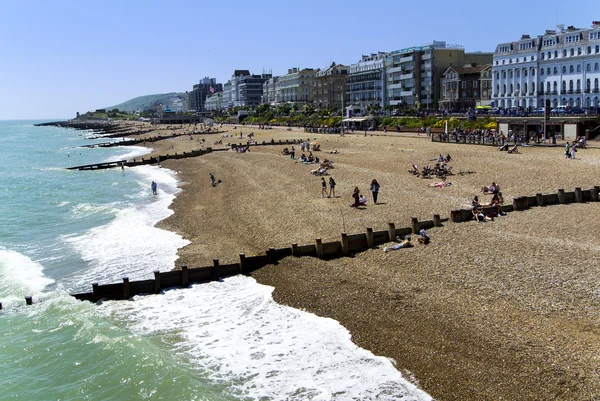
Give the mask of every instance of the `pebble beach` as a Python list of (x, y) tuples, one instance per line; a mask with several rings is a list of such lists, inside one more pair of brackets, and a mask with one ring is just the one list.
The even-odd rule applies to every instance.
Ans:
[[(531, 208), (499, 217), (490, 222), (445, 223), (428, 231), (432, 243), (386, 253), (379, 247), (345, 258), (328, 261), (311, 258), (288, 258), (251, 274), (259, 283), (275, 287), (273, 296), (277, 302), (334, 319), (350, 330), (354, 344), (391, 359), (405, 376), (438, 400), (591, 400), (600, 398), (600, 232), (600, 202)], [(165, 161), (161, 165), (177, 172), (183, 190), (170, 207), (176, 212), (158, 226), (177, 233), (192, 242), (180, 250), (177, 265), (206, 266), (216, 257), (225, 263), (238, 261), (238, 254), (259, 255), (270, 247), (288, 247), (291, 243), (310, 244), (320, 237), (324, 242), (339, 240), (341, 233), (363, 233), (367, 227), (384, 231), (391, 221), (397, 227), (410, 227), (411, 217), (430, 221), (435, 213), (446, 219), (452, 210), (466, 207), (476, 194), (484, 204), (492, 198), (480, 192), (482, 185), (499, 184), (506, 204), (516, 197), (600, 186), (600, 148), (581, 149), (575, 160), (565, 159), (562, 147), (524, 147), (518, 155), (497, 151), (495, 147), (436, 143), (422, 135), (389, 133), (336, 135), (307, 133), (297, 127), (293, 130), (224, 126), (229, 138), (216, 133), (152, 142), (153, 156), (243, 142), (252, 131), (257, 142), (285, 139), (309, 139), (322, 147), (314, 156), (335, 161), (328, 174), (336, 179), (336, 198), (321, 197), (321, 178), (309, 173), (316, 165), (304, 165), (280, 153), (286, 145), (252, 147), (250, 152), (217, 151), (200, 157)], [(439, 189), (427, 186), (437, 179), (422, 179), (407, 173), (412, 164), (433, 164), (439, 154), (452, 156), (451, 186)], [(358, 209), (349, 207), (355, 186), (368, 198), (367, 207)], [(373, 204), (368, 184), (375, 178), (381, 185), (378, 205)], [(210, 174), (222, 181), (212, 187)], [(302, 154), (296, 144), (296, 157)], [(340, 154), (325, 154), (336, 149)], [(222, 139), (223, 145), (212, 145)]]

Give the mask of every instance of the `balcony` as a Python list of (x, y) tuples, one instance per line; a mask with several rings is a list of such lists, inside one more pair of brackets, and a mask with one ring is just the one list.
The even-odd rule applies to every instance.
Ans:
[(592, 89), (592, 92), (595, 93), (599, 93), (599, 88), (596, 88)]
[(570, 94), (574, 94), (574, 91), (575, 90), (571, 89), (570, 90), (569, 89), (567, 93)]
[(507, 94), (504, 93), (500, 94), (500, 97), (505, 97), (505, 95)]
[(413, 61), (414, 61), (414, 56), (410, 55), (412, 56), (408, 56), (406, 57), (400, 58), (399, 62), (402, 63)]
[(545, 95), (550, 95), (553, 93), (551, 91), (547, 90), (546, 92), (545, 90)]
[(581, 94), (581, 89), (576, 89), (575, 92), (577, 94)]
[(537, 91), (537, 95), (540, 96), (544, 95), (544, 91)]
[(583, 91), (586, 93), (590, 93), (590, 88), (587, 88)]
[(534, 96), (535, 92), (529, 92), (528, 96), (529, 95), (530, 96)]

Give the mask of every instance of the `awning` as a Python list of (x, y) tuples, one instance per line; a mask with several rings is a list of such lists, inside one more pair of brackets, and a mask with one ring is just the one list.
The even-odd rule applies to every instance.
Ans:
[(343, 120), (343, 122), (360, 122), (372, 119), (372, 117), (354, 117), (352, 118), (348, 118)]

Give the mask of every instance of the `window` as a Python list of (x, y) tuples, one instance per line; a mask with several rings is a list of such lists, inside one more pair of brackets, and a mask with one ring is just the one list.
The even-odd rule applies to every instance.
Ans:
[(509, 59), (509, 64), (512, 64), (512, 59), (513, 58)]
[(510, 92), (508, 93), (513, 94), (514, 92), (514, 87), (512, 83), (510, 86)]
[(513, 70), (510, 70), (509, 73), (509, 78), (512, 79), (513, 77)]
[(528, 76), (528, 72), (526, 68), (523, 72), (524, 77), (527, 77)]
[(547, 58), (550, 59), (551, 59), (551, 53), (552, 52), (548, 51), (548, 55)]
[(578, 64), (576, 67), (576, 72), (579, 73), (581, 72), (581, 65)]
[(462, 88), (466, 88), (466, 81), (463, 81), (462, 84)]
[(517, 70), (516, 71), (516, 78), (520, 78), (520, 69), (519, 69)]
[(544, 60), (545, 58), (545, 53), (542, 52), (541, 55), (541, 59)]
[(478, 97), (478, 91), (475, 90), (473, 93), (473, 97)]
[[(567, 50), (565, 49), (563, 49), (563, 57), (566, 57), (567, 55)], [(572, 48), (571, 51), (573, 50)]]
[(535, 82), (533, 82), (532, 85), (532, 87), (531, 91), (534, 92), (535, 92)]
[(574, 56), (574, 50), (572, 47), (570, 50), (570, 56)]
[(576, 89), (579, 90), (581, 89), (581, 81), (579, 78), (576, 82)]
[(592, 53), (591, 48), (591, 46), (588, 46), (587, 49), (587, 54), (591, 54)]
[(496, 79), (499, 80), (500, 79), (500, 75), (497, 71), (496, 75)]
[(594, 65), (594, 71), (599, 71), (599, 65), (597, 61)]
[(551, 70), (549, 66), (547, 69), (547, 75), (551, 75)]
[(535, 76), (535, 71), (536, 70), (532, 69), (531, 74), (533, 76)]
[(562, 73), (565, 74), (566, 74), (567, 70), (566, 71), (566, 66), (562, 66)]
[(478, 81), (473, 81), (473, 88), (477, 88), (478, 86)]
[(598, 89), (598, 78), (595, 78), (594, 83), (594, 89)]
[(587, 63), (586, 66), (586, 70), (587, 72), (591, 72), (591, 63)]
[(595, 48), (595, 53), (599, 53), (600, 51), (600, 45), (596, 45)]
[(562, 93), (566, 93), (566, 81), (562, 81)]
[(591, 81), (592, 80), (588, 79), (586, 81), (586, 89), (588, 89), (588, 91), (591, 87)]
[[(553, 70), (554, 75), (557, 75), (558, 73), (558, 71), (557, 67), (554, 67)], [(563, 69), (567, 68), (563, 66)]]
[(540, 75), (544, 75), (544, 70), (543, 67), (540, 71)]
[(581, 55), (582, 53), (581, 47), (579, 47), (578, 50), (578, 55)]
[(558, 52), (556, 49), (554, 53), (554, 58), (558, 58)]
[(569, 67), (569, 72), (570, 74), (574, 73), (574, 66), (572, 65), (570, 66)]
[(551, 86), (550, 82), (547, 82), (547, 91), (550, 92), (551, 90)]

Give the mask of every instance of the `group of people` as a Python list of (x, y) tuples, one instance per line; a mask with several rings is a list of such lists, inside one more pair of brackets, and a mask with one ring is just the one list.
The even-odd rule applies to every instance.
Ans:
[[(356, 186), (352, 194), (353, 202), (349, 205), (352, 207), (366, 206), (367, 200), (360, 192), (359, 188)], [(378, 200), (378, 196), (380, 189), (380, 185), (376, 179), (373, 179), (370, 185), (369, 189), (372, 193), (373, 199), (374, 204), (377, 204)]]
[(440, 154), (434, 167), (430, 165), (426, 165), (420, 172), (419, 167), (416, 163), (412, 165), (411, 169), (409, 169), (409, 173), (418, 177), (425, 178), (437, 177), (445, 180), (447, 175), (453, 175), (452, 171), (452, 167), (447, 164), (453, 159), (449, 154), (445, 157)]
[(575, 159), (575, 152), (576, 154), (578, 148), (585, 148), (585, 138), (583, 137), (578, 140), (566, 143), (564, 152), (565, 156), (565, 158), (571, 159)]
[[(473, 214), (474, 220), (478, 222), (493, 221), (495, 217), (505, 215), (505, 212), (501, 209), (504, 202), (502, 194), (500, 191), (500, 186), (494, 182), (489, 186), (483, 186), (480, 191), (484, 194), (491, 194), (492, 197), (489, 203), (482, 205), (479, 199), (476, 195), (471, 202), (471, 210)], [(487, 213), (484, 213), (484, 206), (488, 207), (492, 206), (494, 208), (488, 209)]]
[(333, 177), (329, 177), (329, 183), (328, 181), (329, 187), (329, 193), (327, 190), (328, 185), (327, 184), (324, 177), (321, 178), (322, 194), (322, 198), (327, 197), (327, 198), (334, 197), (335, 199), (335, 189), (336, 183)]

